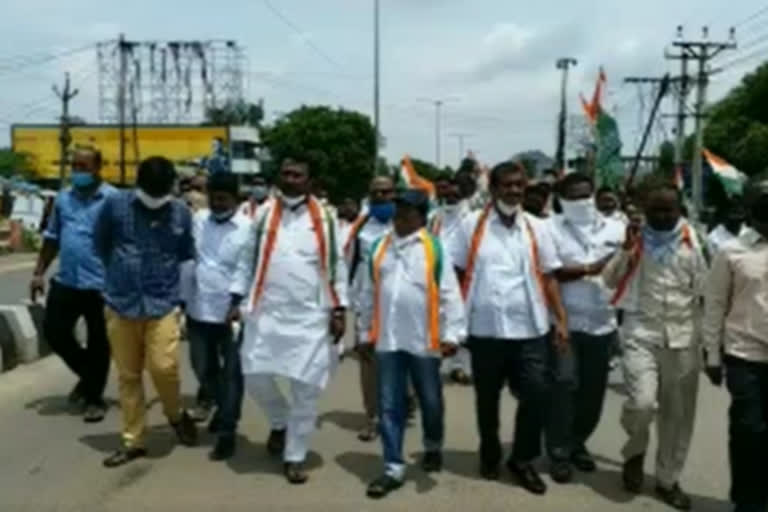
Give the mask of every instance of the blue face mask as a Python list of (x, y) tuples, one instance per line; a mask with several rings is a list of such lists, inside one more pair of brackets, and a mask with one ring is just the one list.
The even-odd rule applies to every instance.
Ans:
[(95, 183), (95, 179), (92, 173), (80, 170), (73, 169), (71, 173), (71, 179), (72, 185), (76, 188), (87, 188)]
[(386, 223), (390, 221), (394, 216), (395, 212), (395, 206), (394, 202), (388, 202), (376, 204), (371, 204), (369, 208), (370, 214), (377, 220), (382, 223)]

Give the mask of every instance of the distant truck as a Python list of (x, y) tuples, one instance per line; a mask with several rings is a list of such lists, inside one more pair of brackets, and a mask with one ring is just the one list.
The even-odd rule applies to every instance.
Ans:
[[(232, 172), (244, 175), (259, 174), (261, 169), (260, 157), (262, 148), (257, 128), (248, 126), (151, 125), (125, 126), (125, 176), (123, 181), (120, 168), (119, 125), (86, 125), (71, 126), (70, 132), (72, 139), (70, 150), (80, 146), (93, 147), (101, 151), (103, 158), (102, 177), (108, 182), (119, 185), (132, 185), (135, 181), (137, 164), (144, 158), (151, 156), (163, 156), (173, 161), (180, 173), (189, 174), (206, 167), (209, 161), (218, 155), (212, 154), (216, 146), (226, 154), (226, 164)], [(43, 185), (54, 186), (59, 182), (60, 164), (59, 125), (16, 124), (11, 127), (12, 149), (29, 155), (35, 181)]]

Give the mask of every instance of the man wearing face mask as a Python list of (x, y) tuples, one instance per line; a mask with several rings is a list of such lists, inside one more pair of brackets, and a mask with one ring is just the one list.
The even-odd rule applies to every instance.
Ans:
[[(104, 418), (106, 407), (103, 398), (109, 367), (109, 346), (106, 334), (101, 293), (104, 286), (104, 267), (95, 250), (93, 236), (93, 228), (106, 200), (117, 190), (101, 181), (102, 155), (94, 149), (77, 149), (73, 155), (71, 178), (72, 186), (62, 191), (55, 200), (52, 212), (43, 235), (43, 243), (30, 287), (30, 295), (33, 302), (45, 291), (44, 276), (52, 261), (58, 256), (60, 260), (58, 272), (51, 281), (46, 306), (46, 312), (43, 326), (46, 339), (53, 349), (78, 378), (78, 383), (69, 395), (69, 402), (73, 405), (85, 407), (84, 421), (97, 422)], [(87, 348), (82, 348), (74, 336), (75, 325), (79, 317), (84, 317), (87, 327)]]
[(624, 310), (621, 338), (623, 343), (622, 362), (627, 394), (620, 421), (629, 438), (621, 451), (624, 457), (623, 478), (625, 489), (633, 493), (642, 492), (644, 476), (643, 467), (649, 440), (649, 429), (655, 418), (658, 429), (658, 447), (656, 461), (656, 493), (664, 502), (677, 509), (686, 510), (691, 506), (690, 497), (680, 488), (679, 479), (687, 457), (694, 423), (699, 376), (699, 333), (701, 288), (707, 269), (704, 253), (692, 226), (681, 215), (681, 195), (676, 185), (662, 177), (650, 176), (642, 186), (640, 194), (647, 224), (641, 227), (634, 222), (628, 226), (623, 246), (608, 263), (602, 273), (607, 286), (615, 290), (611, 303)]
[(252, 219), (255, 218), (257, 210), (269, 199), (269, 188), (266, 179), (261, 175), (253, 176), (250, 193), (250, 197), (245, 201), (241, 207), (241, 213), (245, 216)]
[(620, 204), (619, 198), (614, 189), (605, 186), (599, 188), (596, 193), (596, 205), (599, 212), (605, 217), (622, 222), (626, 226), (629, 222), (627, 215), (619, 208)]
[(196, 252), (185, 297), (190, 356), (193, 369), (199, 383), (195, 419), (206, 420), (215, 405), (216, 413), (208, 428), (219, 436), (211, 456), (214, 461), (232, 457), (235, 449), (235, 433), (242, 401), (243, 385), (239, 354), (240, 340), (234, 338), (232, 323), (227, 321), (230, 303), (230, 281), (236, 270), (240, 254), (247, 243), (251, 221), (248, 217), (238, 214), (238, 177), (231, 173), (219, 173), (211, 176), (208, 183), (208, 202), (211, 209), (198, 212), (193, 219), (193, 230)]
[(557, 244), (558, 254), (563, 266), (555, 272), (560, 285), (563, 302), (567, 312), (571, 343), (568, 351), (560, 353), (552, 350), (552, 369), (554, 378), (550, 405), (551, 409), (546, 436), (551, 465), (551, 475), (556, 482), (565, 483), (572, 479), (571, 464), (581, 471), (594, 472), (597, 466), (585, 445), (599, 423), (608, 380), (609, 364), (617, 338), (617, 322), (615, 309), (610, 302), (611, 297), (601, 280), (600, 275), (606, 263), (623, 244), (625, 227), (622, 223), (605, 217), (597, 211), (593, 196), (593, 180), (585, 174), (575, 172), (567, 175), (560, 183), (560, 203), (563, 213), (553, 218), (550, 225)]
[(729, 414), (729, 454), (731, 474), (731, 501), (735, 504), (734, 512), (764, 512), (768, 506), (768, 489), (766, 485), (764, 466), (768, 456), (768, 341), (768, 242), (768, 182), (764, 175), (752, 179), (746, 189), (746, 201), (750, 214), (751, 228), (747, 228), (728, 248), (716, 255), (708, 280), (705, 300), (706, 310), (703, 333), (708, 377), (715, 386), (722, 386), (724, 368), (727, 387), (732, 399)]
[[(271, 429), (267, 444), (269, 455), (282, 458), (284, 476), (290, 484), (304, 484), (308, 479), (305, 464), (310, 438), (316, 426), (318, 399), (329, 383), (338, 358), (336, 345), (344, 334), (347, 302), (347, 272), (340, 245), (335, 217), (310, 194), (310, 165), (306, 158), (297, 156), (283, 160), (279, 176), (280, 196), (258, 212), (232, 281), (230, 318), (235, 318), (242, 312), (244, 323), (242, 362), (248, 392), (267, 415)], [(278, 377), (288, 380), (292, 401), (288, 402), (277, 384)]]
[[(451, 239), (460, 227), (465, 215), (469, 212), (465, 201), (461, 201), (461, 197), (458, 185), (450, 175), (443, 175), (435, 182), (437, 195), (440, 205), (432, 213), (429, 219), (427, 227), (432, 234), (439, 237), (445, 246), (449, 246)], [(471, 368), (469, 351), (462, 345), (450, 360), (451, 369), (448, 377), (455, 383), (465, 386), (471, 384)]]
[[(343, 250), (349, 268), (350, 296), (353, 309), (359, 315), (358, 298), (362, 284), (360, 272), (368, 266), (367, 258), (373, 243), (391, 230), (395, 209), (395, 188), (393, 179), (388, 176), (377, 176), (372, 180), (369, 191), (369, 210), (355, 221), (344, 239)], [(360, 367), (360, 382), (366, 418), (366, 422), (358, 434), (360, 440), (366, 442), (373, 441), (378, 434), (377, 417), (378, 418), (375, 358), (372, 353), (357, 346), (356, 350)]]
[[(517, 162), (504, 162), (494, 167), (490, 175), (490, 189), (493, 200), (484, 210), (469, 214), (452, 240), (450, 252), (462, 282), (462, 290), (469, 318), (468, 338), (476, 398), (477, 421), (480, 437), (480, 461), (482, 477), (498, 480), (502, 449), (498, 433), (501, 391), (507, 384), (518, 390), (519, 401), (512, 454), (506, 465), (524, 488), (535, 494), (545, 494), (547, 489), (533, 464), (539, 455), (548, 399), (548, 356), (550, 343), (555, 343), (558, 350), (567, 350), (569, 337), (567, 319), (554, 273), (561, 266), (550, 230), (543, 221), (523, 211), (521, 205), (527, 180), (525, 170)], [(555, 335), (550, 335), (550, 314), (555, 320)]]
[(107, 330), (117, 371), (123, 422), (122, 447), (103, 462), (109, 468), (123, 465), (146, 455), (145, 436), (146, 405), (143, 387), (143, 374), (146, 367), (153, 381), (165, 415), (183, 445), (196, 445), (197, 432), (194, 422), (182, 408), (179, 371), (179, 340), (180, 271), (182, 263), (194, 257), (194, 244), (189, 210), (182, 202), (173, 199), (172, 192), (176, 176), (173, 164), (164, 157), (150, 157), (139, 164), (136, 189), (118, 193), (107, 200), (94, 227), (94, 243), (106, 269), (104, 297)]
[(729, 201), (720, 211), (718, 217), (722, 221), (707, 237), (707, 242), (710, 255), (714, 256), (724, 247), (728, 244), (736, 240), (746, 232), (745, 218), (746, 214), (743, 205), (743, 197), (736, 196)]

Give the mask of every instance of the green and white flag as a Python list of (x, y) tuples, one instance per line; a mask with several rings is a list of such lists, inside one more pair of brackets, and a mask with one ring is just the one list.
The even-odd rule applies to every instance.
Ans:
[(737, 169), (725, 160), (712, 153), (705, 148), (702, 151), (704, 157), (714, 174), (719, 180), (723, 186), (729, 198), (737, 195), (741, 195), (743, 191), (743, 186), (747, 179), (746, 175)]

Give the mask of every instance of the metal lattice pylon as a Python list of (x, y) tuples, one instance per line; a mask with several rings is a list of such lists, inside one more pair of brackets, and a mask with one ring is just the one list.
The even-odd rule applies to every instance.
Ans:
[[(101, 42), (97, 47), (99, 79), (99, 116), (102, 123), (118, 123), (121, 97), (125, 97), (127, 112), (137, 111), (137, 122), (163, 124), (200, 122), (208, 109), (242, 101), (245, 94), (244, 68), (246, 64), (245, 51), (236, 42), (224, 40), (190, 41), (124, 41)], [(128, 94), (120, 95), (121, 79)], [(125, 71), (121, 72), (121, 59), (125, 61)]]

